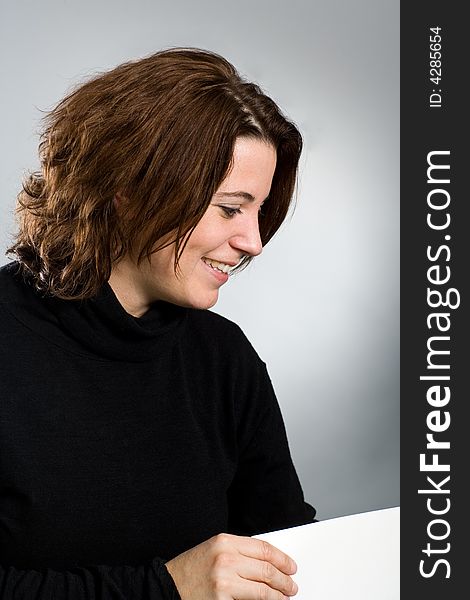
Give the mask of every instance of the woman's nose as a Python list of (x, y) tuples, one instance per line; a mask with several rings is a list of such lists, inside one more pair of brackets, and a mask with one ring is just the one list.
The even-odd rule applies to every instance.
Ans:
[(243, 252), (243, 254), (251, 256), (258, 256), (262, 251), (263, 247), (260, 234), (258, 219), (258, 213), (255, 216), (246, 221), (240, 222), (240, 229), (230, 238), (230, 244), (235, 248)]

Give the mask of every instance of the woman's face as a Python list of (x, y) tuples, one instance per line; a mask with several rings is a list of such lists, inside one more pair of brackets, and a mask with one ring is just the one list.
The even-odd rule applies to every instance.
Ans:
[(227, 269), (236, 266), (244, 256), (257, 256), (262, 250), (258, 221), (259, 211), (270, 190), (276, 163), (276, 150), (261, 140), (239, 137), (235, 144), (232, 169), (218, 189), (204, 215), (192, 233), (180, 258), (178, 274), (174, 270), (174, 244), (154, 253), (149, 262), (145, 260), (137, 267), (127, 256), (113, 268), (109, 282), (125, 309), (136, 317), (144, 314), (152, 302), (160, 300), (187, 307), (202, 309), (210, 308), (217, 302), (219, 289), (228, 279)]

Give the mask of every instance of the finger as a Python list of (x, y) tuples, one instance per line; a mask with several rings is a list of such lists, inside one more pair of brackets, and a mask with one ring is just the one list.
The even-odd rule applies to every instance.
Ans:
[(237, 548), (240, 553), (246, 556), (270, 563), (285, 574), (290, 575), (295, 573), (297, 569), (297, 566), (294, 560), (286, 554), (274, 546), (263, 540), (245, 537), (239, 537), (238, 539)]
[(291, 596), (296, 594), (298, 590), (297, 584), (288, 576), (275, 567), (272, 563), (252, 558), (243, 557), (237, 568), (237, 572), (240, 577), (248, 580), (266, 584), (271, 588), (278, 591), (287, 596)]
[(289, 596), (285, 596), (282, 592), (275, 590), (263, 583), (254, 582), (246, 580), (238, 579), (237, 588), (233, 596), (238, 600), (257, 600), (261, 599), (266, 600), (289, 600)]

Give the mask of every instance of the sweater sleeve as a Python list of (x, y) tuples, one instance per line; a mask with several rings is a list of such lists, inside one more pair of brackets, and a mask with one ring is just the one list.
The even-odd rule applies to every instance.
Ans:
[(147, 564), (138, 566), (111, 566), (77, 567), (71, 570), (56, 570), (52, 569), (30, 570), (18, 569), (12, 566), (0, 566), (0, 599), (5, 600), (121, 600), (181, 600), (177, 589), (162, 560), (156, 558)]
[(239, 463), (237, 472), (228, 493), (229, 507), (229, 520), (231, 531), (236, 534), (252, 535), (314, 522), (316, 511), (311, 505), (305, 502), (303, 492), (290, 453), (285, 427), (281, 413), (265, 364), (261, 362), (257, 384), (253, 389), (245, 410), (241, 418), (239, 446)]

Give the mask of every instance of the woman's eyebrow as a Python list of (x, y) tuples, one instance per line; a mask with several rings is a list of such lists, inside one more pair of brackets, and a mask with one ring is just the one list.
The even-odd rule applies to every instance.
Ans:
[(215, 194), (216, 196), (233, 197), (241, 197), (246, 200), (253, 202), (255, 199), (252, 195), (246, 192), (242, 191), (236, 191), (232, 192), (218, 192)]
[[(255, 200), (254, 196), (247, 192), (241, 191), (235, 191), (233, 192), (217, 192), (214, 196), (221, 197), (240, 197), (250, 202), (254, 202)], [(269, 198), (265, 198), (266, 199), (262, 201), (264, 202)]]

